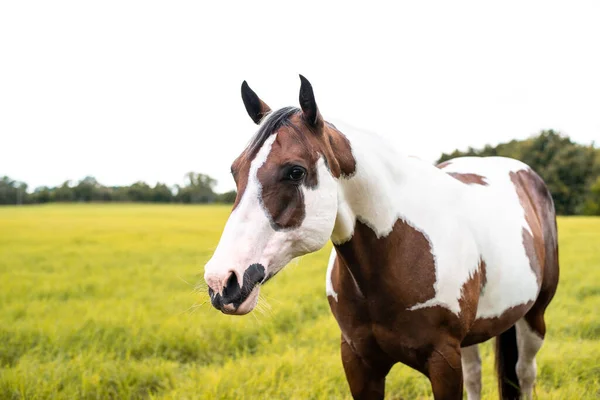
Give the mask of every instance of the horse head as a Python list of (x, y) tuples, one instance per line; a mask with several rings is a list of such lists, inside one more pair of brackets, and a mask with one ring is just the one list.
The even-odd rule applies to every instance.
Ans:
[(231, 169), (237, 188), (237, 196), (215, 252), (205, 267), (205, 278), (213, 306), (226, 314), (242, 315), (252, 311), (257, 302), (260, 287), (281, 270), (294, 258), (319, 250), (327, 243), (333, 231), (338, 211), (338, 199), (337, 178), (354, 173), (355, 166), (349, 142), (335, 127), (324, 120), (317, 106), (312, 86), (306, 78), (300, 75), (301, 85), (299, 97), (300, 108), (287, 107), (272, 111), (244, 81), (241, 88), (242, 99), (249, 116), (258, 126), (258, 130), (244, 151), (233, 161)]

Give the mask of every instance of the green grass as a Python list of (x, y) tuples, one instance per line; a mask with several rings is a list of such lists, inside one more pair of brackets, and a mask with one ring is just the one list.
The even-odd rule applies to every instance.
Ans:
[[(82, 398), (87, 399), (133, 398), (204, 399), (224, 398), (297, 399), (350, 398), (339, 355), (339, 331), (329, 310), (323, 288), (329, 247), (293, 263), (262, 289), (271, 310), (242, 317), (223, 316), (207, 304), (190, 309), (193, 304), (202, 304), (208, 297), (193, 292), (193, 284), (201, 278), (203, 267), (215, 247), (229, 211), (228, 207), (117, 205), (56, 205), (35, 207), (0, 207), (0, 399)], [(560, 218), (559, 223), (561, 274), (559, 289), (547, 315), (548, 337), (538, 357), (538, 399), (597, 399), (600, 395), (600, 218)], [(405, 366), (396, 365), (387, 379), (387, 399), (432, 398), (427, 379)], [(491, 343), (483, 344), (485, 398), (497, 398)]]

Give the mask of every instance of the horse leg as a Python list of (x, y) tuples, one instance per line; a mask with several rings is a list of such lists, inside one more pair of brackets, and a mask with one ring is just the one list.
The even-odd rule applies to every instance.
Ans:
[(430, 356), (427, 363), (427, 374), (430, 380), (435, 400), (461, 400), (463, 395), (463, 382), (461, 362), (461, 350), (458, 341), (456, 343), (448, 342), (443, 345), (436, 347)]
[(516, 371), (523, 398), (528, 399), (532, 399), (534, 385), (536, 377), (537, 369), (535, 357), (537, 353), (540, 349), (543, 343), (543, 335), (528, 323), (527, 317), (519, 320), (516, 324), (518, 359), (516, 366)]
[(385, 378), (392, 365), (382, 368), (376, 368), (366, 363), (364, 359), (357, 355), (342, 335), (341, 348), (342, 362), (353, 399), (383, 399), (385, 390)]
[(518, 353), (516, 368), (515, 367), (521, 390), (522, 398), (531, 399), (533, 394), (533, 388), (536, 380), (537, 368), (535, 357), (542, 346), (546, 331), (544, 315), (547, 307), (554, 296), (558, 281), (558, 258), (556, 253), (551, 253), (551, 248), (547, 254), (553, 254), (553, 258), (546, 258), (546, 265), (541, 289), (537, 299), (532, 308), (528, 311), (526, 315), (515, 324)]
[(481, 380), (481, 361), (478, 349), (478, 345), (473, 345), (461, 349), (461, 361), (464, 380), (464, 384), (466, 388), (468, 400), (479, 400), (481, 397), (481, 391), (482, 387)]

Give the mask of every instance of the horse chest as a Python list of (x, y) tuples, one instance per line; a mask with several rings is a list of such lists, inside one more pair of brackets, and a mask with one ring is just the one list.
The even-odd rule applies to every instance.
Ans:
[(347, 267), (341, 265), (341, 261), (333, 256), (328, 273), (328, 298), (331, 309), (339, 325), (345, 340), (353, 348), (356, 353), (371, 357), (375, 354), (392, 360), (401, 361), (409, 365), (416, 364), (420, 351), (428, 348), (447, 332), (430, 329), (432, 321), (437, 321), (443, 324), (457, 335), (464, 334), (466, 327), (457, 316), (444, 307), (436, 306), (411, 310), (411, 306), (433, 295), (433, 283), (415, 276), (406, 278), (409, 283), (400, 289), (394, 285), (395, 280), (372, 278), (368, 285), (361, 288)]

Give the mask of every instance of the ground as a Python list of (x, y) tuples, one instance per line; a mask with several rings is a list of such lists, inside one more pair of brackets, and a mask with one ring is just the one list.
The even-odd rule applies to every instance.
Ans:
[[(339, 331), (329, 311), (325, 295), (325, 272), (330, 246), (291, 265), (264, 287), (260, 310), (241, 318), (222, 315), (206, 303), (207, 295), (194, 292), (194, 284), (201, 280), (203, 266), (215, 248), (230, 208), (226, 206), (122, 205), (50, 205), (0, 208), (0, 399), (90, 398), (247, 399), (325, 399), (350, 398), (339, 355)], [(600, 218), (564, 217), (559, 219), (561, 283), (547, 316), (548, 335), (538, 358), (539, 377), (536, 392), (539, 399), (597, 399), (600, 395)], [(428, 380), (409, 368), (398, 364), (388, 376), (386, 399), (431, 398)], [(491, 342), (482, 346), (484, 365), (484, 398), (497, 399)]]

